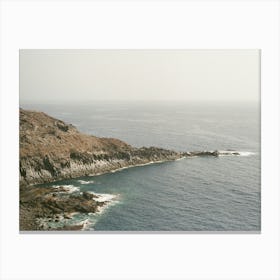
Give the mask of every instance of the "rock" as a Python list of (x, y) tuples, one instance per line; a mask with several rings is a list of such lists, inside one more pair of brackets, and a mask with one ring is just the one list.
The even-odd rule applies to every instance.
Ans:
[(69, 130), (69, 126), (64, 123), (65, 122), (60, 121), (56, 121), (55, 124), (59, 129), (65, 132), (67, 132)]
[(55, 221), (53, 222), (58, 223), (62, 218), (67, 219), (71, 219), (71, 215), (67, 213), (81, 212), (82, 213), (95, 213), (98, 209), (98, 207), (104, 205), (104, 203), (95, 201), (91, 198), (97, 197), (95, 195), (87, 192), (84, 192), (73, 195), (68, 193), (66, 190), (60, 192), (64, 192), (64, 194), (60, 196), (53, 197), (53, 193), (57, 190), (52, 187), (43, 187), (29, 186), (28, 188), (22, 187), (21, 190), (21, 195), (22, 197), (20, 205), (20, 230), (40, 230), (40, 223), (36, 222), (39, 219), (47, 219), (48, 222)]
[(87, 192), (83, 192), (82, 194), (84, 198), (89, 199), (97, 198), (99, 197), (91, 193)]
[(213, 152), (213, 156), (217, 156), (215, 157), (219, 156), (219, 152), (220, 151), (216, 150)]

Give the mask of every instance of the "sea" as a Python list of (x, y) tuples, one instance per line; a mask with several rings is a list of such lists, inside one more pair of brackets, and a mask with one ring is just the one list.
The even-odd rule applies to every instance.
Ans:
[[(53, 186), (67, 186), (75, 190), (95, 192), (108, 204), (97, 213), (89, 215), (77, 214), (71, 219), (71, 223), (83, 223), (85, 230), (99, 231), (158, 232), (259, 232), (261, 228), (261, 149), (260, 104), (256, 103), (227, 102), (147, 101), (90, 101), (88, 102), (41, 104), (21, 104), (21, 108), (42, 111), (54, 117), (74, 125), (82, 132), (101, 137), (111, 137), (120, 139), (136, 147), (155, 146), (180, 151), (193, 151), (234, 150), (240, 152), (240, 156), (197, 157), (124, 169), (111, 173), (89, 177), (84, 177), (52, 183)], [(51, 185), (46, 183), (42, 187)]]

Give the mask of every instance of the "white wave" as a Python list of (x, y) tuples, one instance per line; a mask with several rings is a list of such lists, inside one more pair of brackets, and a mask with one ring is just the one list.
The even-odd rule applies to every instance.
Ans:
[(102, 214), (105, 210), (114, 205), (118, 203), (120, 201), (115, 200), (111, 200), (113, 201), (110, 201), (102, 206), (100, 206), (99, 205), (98, 210), (97, 214), (99, 215)]
[(185, 159), (187, 157), (185, 156), (182, 157), (177, 159), (174, 161), (179, 161)]
[(256, 154), (252, 152), (241, 151), (237, 152), (241, 155), (239, 156), (248, 156)]
[[(165, 160), (161, 160), (157, 161), (150, 161), (146, 163), (140, 164), (134, 164), (118, 168), (110, 171), (106, 171), (97, 173), (92, 173), (88, 175), (90, 176), (97, 176), (102, 175), (108, 173), (112, 173), (119, 172), (125, 169), (131, 168), (144, 166), (148, 165), (162, 163), (167, 161)], [(186, 157), (181, 157), (183, 158), (177, 159), (179, 160), (184, 158)]]
[(113, 173), (121, 171), (125, 169), (127, 169), (131, 166), (127, 166), (125, 167), (118, 168), (114, 170), (109, 171), (111, 172), (109, 173)]
[(92, 198), (96, 201), (101, 202), (105, 202), (103, 205), (99, 206), (98, 207), (96, 212), (87, 214), (87, 218), (82, 220), (78, 222), (78, 225), (83, 225), (82, 231), (83, 230), (89, 230), (93, 231), (95, 223), (97, 222), (100, 216), (104, 211), (113, 205), (119, 202), (116, 198), (120, 195), (106, 194), (102, 194), (98, 193), (90, 192), (91, 193), (99, 197), (95, 198)]
[(104, 204), (99, 206), (98, 205), (98, 209), (96, 213), (91, 213), (90, 216), (94, 216), (102, 214), (106, 209), (119, 202), (118, 197), (121, 195), (117, 194), (113, 194), (97, 193), (90, 191), (88, 191), (98, 197), (96, 197), (92, 199), (98, 202), (104, 202)]
[(102, 202), (109, 202), (115, 200), (117, 200), (115, 199), (119, 196), (118, 195), (112, 194), (96, 193), (91, 191), (89, 192), (93, 194), (98, 197), (96, 198), (97, 197), (93, 198), (95, 201)]
[(95, 182), (92, 180), (88, 181), (82, 180), (76, 180), (81, 184), (90, 184)]
[(219, 152), (219, 156), (250, 156), (255, 154), (255, 153), (247, 151), (243, 151), (229, 150), (222, 150), (220, 151)]
[(78, 191), (79, 191), (79, 187), (78, 187), (71, 185), (55, 185), (51, 187), (58, 189), (59, 188), (60, 188), (64, 191), (62, 192), (72, 193)]

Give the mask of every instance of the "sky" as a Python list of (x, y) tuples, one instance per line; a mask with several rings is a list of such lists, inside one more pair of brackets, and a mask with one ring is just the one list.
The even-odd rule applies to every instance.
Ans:
[(107, 100), (111, 101), (118, 100), (136, 100), (157, 101), (161, 100), (190, 101), (221, 101), (256, 102), (260, 100), (260, 51), (255, 49), (249, 50), (129, 50), (39, 50), (25, 49), (20, 51), (20, 103), (74, 102), (83, 101)]

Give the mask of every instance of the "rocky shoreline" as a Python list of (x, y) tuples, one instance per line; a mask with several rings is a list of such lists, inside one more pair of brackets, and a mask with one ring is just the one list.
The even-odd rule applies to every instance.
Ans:
[[(50, 187), (39, 187), (35, 185), (84, 176), (92, 176), (114, 171), (125, 168), (154, 163), (177, 160), (183, 158), (201, 156), (212, 156), (217, 157), (222, 153), (215, 151), (180, 152), (154, 147), (135, 148), (124, 142), (113, 138), (101, 138), (81, 133), (72, 125), (51, 117), (41, 112), (29, 111), (20, 109), (20, 162), (19, 166), (20, 172), (20, 230), (82, 230), (84, 225), (72, 225), (50, 228), (39, 222), (43, 220), (58, 221), (62, 215), (66, 220), (73, 213), (95, 213), (108, 202), (99, 202), (93, 193), (81, 192), (72, 194), (62, 187), (57, 189)], [(240, 155), (234, 151), (225, 151), (222, 155)]]
[[(89, 192), (85, 192), (73, 191), (66, 187), (61, 186), (55, 187), (45, 187), (35, 186), (31, 187), (21, 187), (20, 192), (20, 230), (72, 230), (77, 229), (82, 230), (85, 224), (70, 224), (66, 222), (71, 220), (76, 213), (88, 214), (92, 214), (99, 211), (110, 201), (102, 200), (100, 202), (100, 196)], [(51, 221), (55, 225), (53, 226), (48, 225)]]
[(68, 125), (61, 121), (50, 117), (43, 113), (38, 112), (28, 111), (21, 109), (20, 112), (20, 185), (32, 185), (84, 176), (100, 174), (121, 168), (158, 161), (176, 160), (184, 155), (174, 151), (153, 147), (149, 147), (135, 148), (117, 139), (109, 138), (100, 138), (80, 133), (74, 126)]

